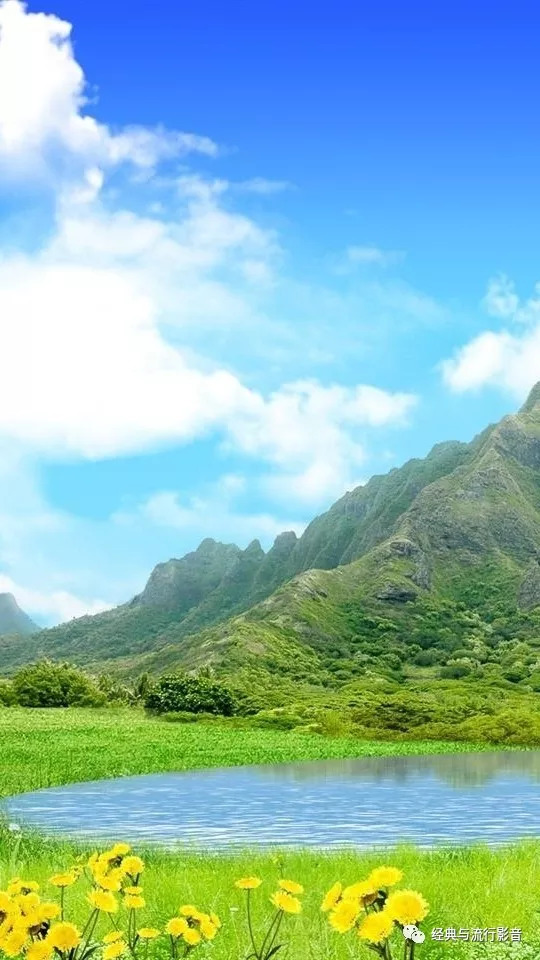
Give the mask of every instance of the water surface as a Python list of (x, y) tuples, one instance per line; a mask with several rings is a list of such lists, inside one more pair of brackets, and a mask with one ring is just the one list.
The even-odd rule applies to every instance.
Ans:
[(131, 777), (48, 789), (11, 798), (6, 804), (9, 819), (56, 834), (91, 840), (124, 839), (136, 844), (188, 845), (200, 848), (234, 848), (250, 846), (379, 847), (407, 841), (424, 847), (479, 842), (497, 844), (540, 835), (540, 751), (409, 757), (385, 757), (215, 769)]

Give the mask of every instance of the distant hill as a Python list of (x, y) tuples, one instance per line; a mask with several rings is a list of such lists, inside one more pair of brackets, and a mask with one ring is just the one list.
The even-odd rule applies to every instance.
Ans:
[(291, 678), (326, 684), (362, 675), (376, 667), (399, 677), (406, 669), (454, 671), (456, 677), (475, 670), (513, 675), (516, 682), (531, 686), (540, 673), (540, 384), (535, 387), (521, 411), (488, 428), (471, 443), (439, 443), (425, 459), (414, 459), (350, 492), (309, 525), (300, 539), (290, 532), (280, 535), (266, 554), (256, 540), (244, 550), (207, 539), (194, 552), (156, 567), (142, 593), (120, 608), (40, 632), (31, 640), (0, 641), (0, 662), (5, 671), (40, 655), (107, 667), (127, 674), (181, 667), (192, 669), (207, 665), (233, 678), (249, 667)]
[(10, 593), (0, 593), (0, 636), (9, 634), (20, 636), (26, 636), (36, 633), (40, 628), (20, 609), (14, 596)]

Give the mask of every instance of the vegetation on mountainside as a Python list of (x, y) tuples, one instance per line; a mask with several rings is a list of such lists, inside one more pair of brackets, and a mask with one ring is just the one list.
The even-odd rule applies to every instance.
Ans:
[[(215, 680), (225, 683), (241, 700), (245, 714), (264, 714), (269, 723), (276, 708), (314, 729), (390, 735), (422, 729), (422, 736), (490, 737), (495, 742), (539, 742), (537, 708), (540, 681), (540, 388), (518, 414), (487, 430), (470, 444), (439, 444), (425, 460), (414, 461), (347, 494), (298, 538), (284, 533), (266, 556), (256, 541), (245, 551), (206, 539), (192, 555), (157, 566), (142, 594), (117, 610), (77, 620), (27, 638), (0, 638), (0, 667), (7, 676), (23, 664), (45, 657), (82, 664), (96, 677), (106, 671), (127, 684), (145, 672), (154, 675), (212, 669)], [(402, 727), (388, 721), (387, 698), (401, 702)], [(410, 705), (410, 697), (419, 701), (420, 720)], [(511, 717), (520, 717), (521, 730)]]

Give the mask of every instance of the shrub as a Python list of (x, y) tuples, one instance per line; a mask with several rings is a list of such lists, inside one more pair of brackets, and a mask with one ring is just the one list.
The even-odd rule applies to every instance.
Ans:
[(13, 677), (12, 686), (16, 701), (20, 706), (38, 708), (38, 707), (103, 706), (106, 701), (104, 694), (98, 690), (92, 679), (82, 671), (67, 663), (58, 664), (46, 660), (20, 668)]
[(155, 714), (186, 712), (191, 713), (208, 713), (216, 715), (230, 716), (234, 714), (237, 706), (235, 698), (229, 689), (222, 684), (203, 676), (193, 676), (186, 674), (164, 675), (147, 691), (144, 701), (146, 709)]
[(13, 706), (16, 702), (16, 698), (12, 683), (6, 680), (0, 680), (0, 706)]

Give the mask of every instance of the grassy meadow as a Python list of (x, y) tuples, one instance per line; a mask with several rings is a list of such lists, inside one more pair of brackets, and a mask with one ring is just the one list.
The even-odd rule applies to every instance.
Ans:
[(260, 729), (238, 729), (224, 720), (186, 724), (171, 723), (157, 718), (148, 719), (141, 709), (126, 708), (95, 710), (82, 708), (29, 710), (14, 707), (0, 711), (0, 797), (49, 786), (121, 776), (219, 766), (243, 765), (368, 756), (412, 755), (422, 753), (438, 754), (488, 749), (485, 745), (432, 741), (387, 742)]
[[(497, 945), (443, 944), (431, 941), (432, 927), (478, 928), (497, 927), (522, 928), (524, 944), (540, 944), (540, 843), (528, 842), (497, 850), (475, 847), (428, 851), (405, 847), (384, 853), (296, 851), (219, 854), (141, 850), (146, 864), (143, 880), (146, 905), (139, 922), (161, 928), (183, 903), (194, 903), (202, 909), (217, 912), (224, 924), (217, 938), (200, 950), (218, 960), (243, 960), (249, 953), (242, 892), (233, 887), (236, 878), (255, 874), (264, 879), (264, 885), (254, 893), (255, 923), (262, 923), (265, 911), (270, 910), (269, 897), (280, 877), (295, 879), (305, 886), (302, 914), (285, 918), (283, 940), (289, 944), (288, 956), (297, 960), (339, 960), (372, 955), (354, 934), (341, 935), (331, 930), (319, 907), (322, 896), (338, 879), (347, 884), (365, 878), (372, 868), (386, 862), (403, 869), (403, 886), (423, 892), (431, 907), (423, 927), (428, 936), (418, 955), (430, 960), (513, 956), (526, 958), (540, 956), (518, 946), (507, 952)], [(459, 752), (482, 749), (471, 744), (435, 742), (374, 742), (270, 730), (239, 730), (223, 721), (182, 724), (147, 718), (141, 711), (126, 708), (103, 710), (29, 710), (13, 708), (0, 710), (0, 796), (70, 782), (134, 774), (216, 766), (362, 756)], [(48, 897), (55, 896), (46, 879), (72, 864), (87, 849), (75, 842), (46, 838), (31, 832), (15, 833), (5, 826), (0, 828), (0, 890), (13, 875), (40, 881)], [(68, 892), (70, 919), (80, 923), (87, 917), (88, 904), (78, 887)], [(102, 918), (102, 933), (110, 928)]]

